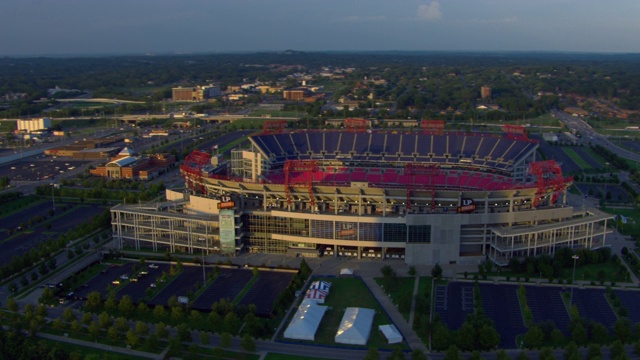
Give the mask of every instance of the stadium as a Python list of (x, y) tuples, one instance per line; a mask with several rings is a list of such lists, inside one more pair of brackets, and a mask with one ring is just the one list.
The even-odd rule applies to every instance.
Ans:
[(613, 217), (600, 211), (575, 208), (567, 204), (567, 192), (573, 178), (563, 176), (560, 165), (551, 160), (536, 160), (538, 141), (528, 138), (524, 127), (505, 125), (502, 133), (476, 133), (446, 132), (442, 121), (424, 120), (419, 131), (369, 130), (367, 120), (347, 119), (342, 130), (307, 130), (287, 131), (285, 121), (267, 121), (262, 132), (249, 137), (250, 148), (232, 150), (230, 161), (203, 151), (194, 151), (185, 160), (180, 170), (189, 192), (166, 191), (167, 202), (148, 205), (119, 205), (111, 209), (113, 234), (121, 248), (145, 249), (195, 254), (255, 252), (275, 253), (309, 257), (326, 256), (380, 259), (402, 259), (409, 265), (472, 264), (487, 259), (504, 266), (513, 258), (551, 254), (561, 247), (598, 249), (606, 245), (607, 223)]

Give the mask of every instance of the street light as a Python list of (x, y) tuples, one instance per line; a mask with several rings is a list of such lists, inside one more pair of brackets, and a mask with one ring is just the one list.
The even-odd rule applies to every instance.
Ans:
[(50, 183), (50, 185), (52, 189), (52, 206), (54, 213), (55, 211), (55, 200), (54, 195), (55, 185), (54, 183)]
[(606, 201), (607, 191), (608, 175), (607, 177), (609, 162), (605, 162), (605, 175), (604, 179), (605, 183), (604, 186), (603, 203), (603, 209), (606, 205)]
[(575, 286), (575, 278), (576, 264), (579, 257), (578, 255), (573, 255), (572, 258), (574, 260), (573, 273), (572, 287), (571, 290), (569, 309), (573, 308), (572, 307), (573, 293)]

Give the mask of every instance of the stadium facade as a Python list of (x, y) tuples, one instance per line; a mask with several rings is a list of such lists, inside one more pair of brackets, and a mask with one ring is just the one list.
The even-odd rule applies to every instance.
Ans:
[(606, 245), (607, 223), (613, 217), (597, 210), (577, 209), (567, 204), (566, 193), (573, 179), (564, 177), (559, 166), (554, 161), (536, 161), (537, 141), (528, 139), (524, 132), (509, 130), (507, 134), (445, 133), (438, 129), (419, 132), (375, 131), (360, 129), (286, 132), (276, 126), (249, 137), (250, 148), (232, 150), (230, 162), (200, 151), (190, 154), (180, 168), (189, 192), (167, 191), (167, 202), (149, 205), (119, 205), (111, 209), (113, 232), (121, 247), (187, 253), (216, 252), (233, 255), (243, 251), (288, 254), (292, 256), (338, 256), (379, 259), (402, 259), (410, 265), (429, 265), (439, 263), (475, 263), (488, 258), (500, 265), (507, 265), (510, 259), (553, 253), (561, 247), (599, 248)]

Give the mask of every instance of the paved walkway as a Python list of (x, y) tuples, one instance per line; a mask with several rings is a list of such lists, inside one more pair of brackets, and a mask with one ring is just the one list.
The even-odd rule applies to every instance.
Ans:
[(54, 335), (40, 332), (35, 335), (41, 338), (82, 346), (98, 349), (111, 352), (119, 353), (130, 356), (135, 356), (144, 358), (155, 359), (160, 359), (164, 358), (162, 354), (154, 354), (120, 347), (116, 347), (102, 344), (97, 342), (93, 342), (81, 340), (63, 336)]
[(403, 335), (405, 340), (409, 345), (412, 350), (421, 350), (426, 353), (428, 350), (425, 345), (417, 335), (409, 324), (403, 317), (392, 302), (390, 298), (383, 292), (372, 277), (362, 277), (364, 282), (377, 299), (389, 316), (398, 329)]
[(412, 325), (413, 324), (414, 324), (415, 313), (415, 309), (417, 301), (416, 300), (418, 295), (418, 291), (419, 287), (420, 277), (416, 276), (414, 286), (412, 297), (412, 301), (410, 313), (408, 323)]

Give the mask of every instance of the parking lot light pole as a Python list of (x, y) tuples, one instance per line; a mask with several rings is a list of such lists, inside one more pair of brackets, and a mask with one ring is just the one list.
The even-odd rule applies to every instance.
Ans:
[(575, 277), (576, 267), (576, 263), (579, 258), (579, 256), (577, 255), (573, 255), (572, 258), (574, 260), (573, 273), (572, 287), (571, 290), (569, 309), (573, 308), (572, 307), (573, 293), (575, 286)]
[(50, 183), (50, 184), (52, 191), (52, 204), (53, 210), (55, 213), (55, 200), (54, 195), (55, 185), (54, 183)]

